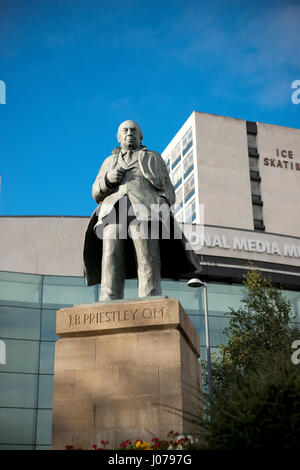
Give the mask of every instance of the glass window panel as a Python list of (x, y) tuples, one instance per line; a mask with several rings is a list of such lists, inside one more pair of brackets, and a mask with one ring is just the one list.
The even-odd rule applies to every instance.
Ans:
[[(36, 448), (32, 445), (21, 445), (7, 444), (5, 445), (0, 445), (0, 450), (33, 450)], [(50, 448), (49, 450), (51, 450)]]
[(49, 445), (51, 444), (52, 436), (52, 410), (37, 410), (37, 426), (36, 441), (37, 445)]
[[(225, 344), (227, 341), (227, 337), (223, 333), (224, 328), (228, 325), (230, 319), (225, 317), (219, 317), (209, 316), (209, 329), (210, 345), (213, 347), (217, 347), (221, 344)], [(193, 324), (200, 336), (200, 345), (206, 345), (205, 324), (205, 320), (204, 315), (200, 316), (190, 315), (190, 318)]]
[(41, 341), (40, 348), (40, 364), (39, 369), (41, 374), (53, 374), (54, 372), (54, 358), (55, 346), (55, 342), (43, 341)]
[(40, 305), (41, 297), (41, 283), (42, 277), (37, 275), (4, 272), (0, 272), (0, 304), (11, 304), (25, 306), (35, 306)]
[(137, 298), (138, 294), (138, 286), (137, 279), (129, 279), (125, 281), (124, 296), (124, 298), (130, 299), (134, 298)]
[(174, 206), (174, 213), (176, 214), (183, 206), (183, 190), (181, 186), (176, 192), (176, 198)]
[(37, 375), (29, 374), (20, 374), (6, 373), (0, 372), (0, 407), (14, 407), (35, 408), (37, 405)]
[(257, 204), (253, 204), (253, 217), (257, 219), (262, 219), (263, 217), (263, 215), (262, 206)]
[(183, 137), (182, 139), (183, 155), (191, 148), (193, 140), (192, 128), (190, 128)]
[(186, 282), (172, 281), (162, 280), (162, 287), (163, 295), (167, 295), (170, 298), (177, 298), (180, 302), (184, 309), (189, 313), (200, 314), (200, 304), (199, 300), (200, 290), (198, 289), (192, 289), (186, 285)]
[(249, 157), (249, 162), (250, 170), (257, 171), (259, 171), (258, 160), (257, 158), (253, 157)]
[(175, 190), (180, 187), (181, 183), (182, 183), (182, 179), (180, 178), (174, 186), (174, 190)]
[(184, 194), (185, 202), (190, 198), (192, 193), (193, 193), (195, 187), (195, 183), (194, 176), (192, 176), (184, 185)]
[(43, 374), (39, 375), (38, 397), (38, 408), (52, 408), (53, 398), (53, 384), (54, 376), (52, 375), (41, 375)]
[(221, 345), (222, 344), (226, 344), (228, 340), (227, 336), (224, 335), (224, 328), (228, 326), (229, 324), (230, 318), (224, 317), (219, 317), (209, 316), (209, 328), (210, 342), (212, 347), (217, 347)]
[(252, 134), (247, 134), (248, 147), (256, 148), (257, 146), (257, 144), (256, 135)]
[(178, 219), (179, 211), (181, 211), (183, 203), (182, 203), (174, 209), (174, 214), (176, 215), (177, 221)]
[(178, 164), (181, 159), (181, 148), (180, 141), (171, 152), (171, 165), (173, 170), (177, 164)]
[(190, 152), (184, 160), (183, 162), (183, 166), (184, 178), (185, 178), (190, 174), (194, 167), (193, 162), (193, 152)]
[(59, 339), (59, 336), (56, 335), (56, 310), (48, 309), (44, 309), (43, 308), (42, 313), (41, 337), (42, 340), (55, 341)]
[(194, 218), (195, 218), (196, 214), (196, 207), (195, 200), (193, 200), (186, 206), (185, 211), (185, 222), (187, 223), (191, 223)]
[(8, 306), (0, 305), (0, 329), (2, 338), (8, 338), (33, 339), (39, 340), (40, 334), (40, 308), (25, 308), (13, 306)]
[(36, 410), (28, 409), (0, 408), (0, 441), (1, 445), (8, 444), (19, 445), (34, 444), (35, 435)]
[(295, 322), (300, 322), (300, 292), (283, 290), (283, 293), (290, 302), (292, 307), (292, 320)]
[(177, 190), (176, 195), (176, 205), (178, 205), (182, 204), (183, 200), (183, 192), (182, 188), (181, 188)]
[[(243, 286), (239, 285), (230, 285), (222, 284), (210, 283), (207, 285), (208, 301), (208, 311), (210, 315), (224, 315), (226, 311), (229, 314), (229, 307), (236, 309), (241, 306), (241, 300), (243, 297)], [(204, 313), (204, 311), (201, 312)]]
[(256, 194), (260, 195), (260, 182), (253, 180), (251, 180), (251, 192), (252, 194)]
[(0, 364), (0, 371), (7, 372), (16, 372), (37, 373), (38, 367), (39, 341), (23, 340), (19, 340), (5, 339), (6, 349), (6, 364)]
[[(221, 350), (221, 348), (215, 347), (210, 347), (211, 354), (211, 358), (213, 359), (217, 358), (220, 354)], [(200, 346), (200, 353), (201, 355), (199, 359), (202, 360), (207, 360), (207, 350), (205, 346)]]
[(91, 286), (87, 287), (84, 278), (75, 277), (53, 276), (45, 276), (43, 286), (43, 308), (55, 308), (59, 309), (63, 306), (71, 306), (77, 304), (93, 303), (97, 301), (97, 286)]
[(176, 168), (176, 169), (172, 174), (171, 179), (174, 186), (181, 181), (182, 177), (182, 165), (181, 165)]
[(178, 208), (178, 213), (176, 210), (174, 213), (176, 217), (177, 222), (178, 222), (182, 223), (184, 220), (184, 213), (182, 209), (180, 208)]

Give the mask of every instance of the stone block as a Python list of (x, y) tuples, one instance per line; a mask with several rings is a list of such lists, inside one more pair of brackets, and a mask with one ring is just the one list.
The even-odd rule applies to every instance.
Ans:
[(56, 342), (55, 349), (55, 371), (72, 370), (95, 367), (96, 351), (96, 337), (77, 337), (75, 338), (65, 338)]
[(101, 439), (109, 441), (111, 447), (119, 446), (122, 441), (128, 439), (134, 440), (139, 438), (151, 441), (152, 437), (166, 438), (169, 431), (174, 430), (180, 433), (191, 428), (183, 420), (182, 411), (186, 409), (196, 409), (194, 399), (186, 388), (185, 382), (200, 383), (198, 358), (200, 349), (199, 338), (196, 331), (177, 299), (156, 298), (152, 300), (121, 301), (78, 306), (57, 311), (57, 332), (62, 338), (56, 343), (55, 358), (53, 414), (53, 449), (63, 448), (67, 443), (81, 448), (90, 448), (92, 444), (100, 444)]
[(182, 385), (182, 367), (181, 362), (175, 362), (168, 364), (161, 364), (158, 366), (159, 374), (159, 392), (163, 394), (174, 393), (181, 393)]
[(115, 390), (116, 376), (116, 367), (111, 367), (104, 364), (101, 368), (86, 369), (82, 369), (74, 371), (74, 399), (80, 399), (94, 397), (105, 397), (109, 395), (113, 395)]
[(129, 364), (134, 365), (137, 361), (137, 333), (129, 333), (125, 334), (119, 333), (121, 334), (103, 335), (97, 336), (96, 343), (96, 367), (100, 368), (104, 365), (109, 365), (111, 366), (116, 365), (120, 366)]
[(80, 431), (94, 431), (94, 400), (64, 400), (54, 402), (53, 413), (53, 434)]
[(54, 379), (53, 398), (54, 401), (67, 400), (74, 400), (74, 370), (65, 370), (61, 371), (57, 370), (54, 375)]
[(136, 397), (140, 395), (147, 395), (159, 392), (158, 391), (158, 367), (154, 365), (137, 366), (133, 367), (129, 365), (126, 367), (118, 367), (116, 387), (117, 387), (117, 396), (132, 396)]
[(52, 438), (52, 449), (59, 450), (65, 450), (65, 446), (68, 445), (73, 445), (73, 432), (54, 432)]
[(171, 330), (153, 331), (149, 331), (138, 334), (137, 353), (138, 364), (155, 364), (179, 362), (181, 357), (180, 354), (180, 332), (176, 329), (169, 329)]

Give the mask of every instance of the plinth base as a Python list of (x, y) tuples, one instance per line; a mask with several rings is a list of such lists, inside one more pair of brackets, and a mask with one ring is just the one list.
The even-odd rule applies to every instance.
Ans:
[(63, 449), (67, 444), (86, 449), (105, 440), (109, 441), (109, 448), (118, 448), (123, 440), (143, 439), (149, 442), (154, 436), (164, 440), (170, 430), (187, 433), (193, 431), (193, 425), (183, 419), (182, 415), (173, 412), (170, 407), (186, 411), (199, 412), (199, 402), (194, 399), (195, 391), (191, 386), (200, 390), (201, 384), (200, 364), (198, 360), (200, 348), (199, 337), (191, 322), (177, 299), (162, 298), (148, 301), (140, 300), (81, 305), (57, 311), (57, 334), (62, 338), (56, 342), (55, 355), (52, 449)]

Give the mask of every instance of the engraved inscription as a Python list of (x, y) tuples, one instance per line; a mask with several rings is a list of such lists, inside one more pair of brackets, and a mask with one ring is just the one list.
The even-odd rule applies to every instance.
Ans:
[(95, 325), (111, 323), (116, 323), (129, 321), (130, 322), (138, 320), (163, 319), (165, 314), (164, 309), (166, 308), (162, 306), (158, 308), (131, 309), (126, 309), (114, 311), (107, 311), (92, 313), (84, 313), (78, 314), (68, 315), (68, 327), (82, 325)]

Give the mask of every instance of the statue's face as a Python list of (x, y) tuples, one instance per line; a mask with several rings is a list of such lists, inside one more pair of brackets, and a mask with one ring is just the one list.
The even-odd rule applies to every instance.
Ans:
[(134, 149), (139, 148), (141, 143), (142, 137), (140, 128), (136, 122), (129, 120), (122, 123), (119, 128), (117, 136), (120, 144), (122, 148), (127, 149)]

